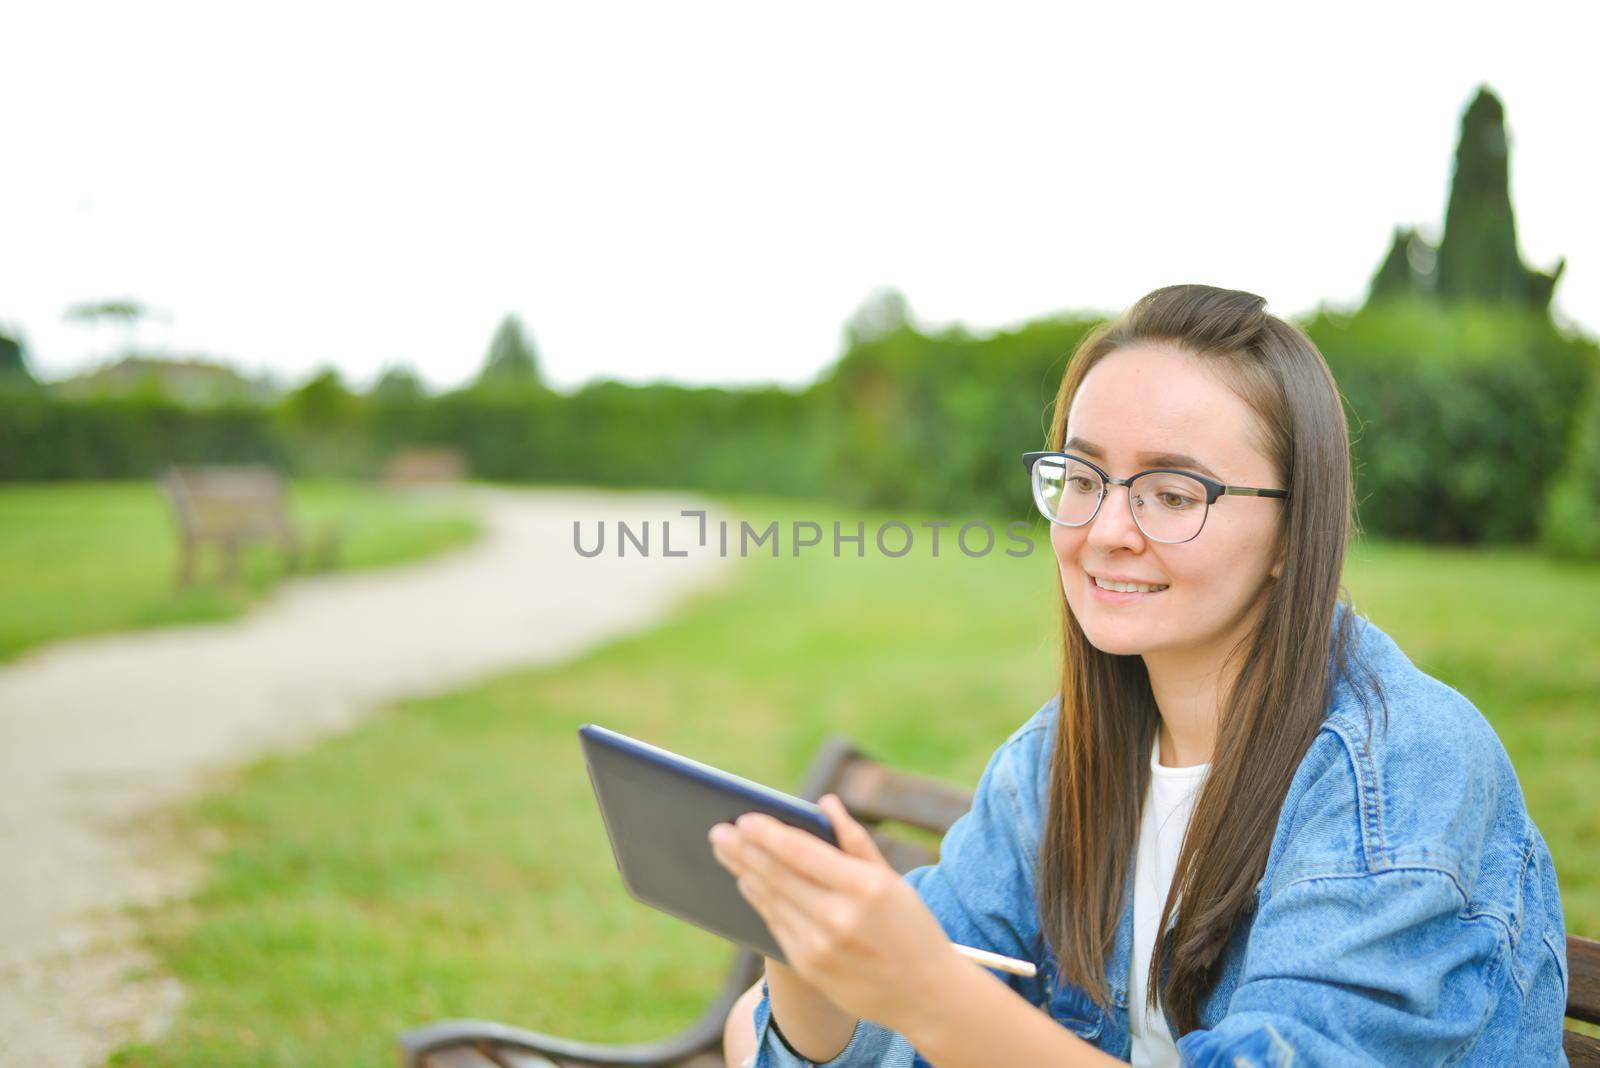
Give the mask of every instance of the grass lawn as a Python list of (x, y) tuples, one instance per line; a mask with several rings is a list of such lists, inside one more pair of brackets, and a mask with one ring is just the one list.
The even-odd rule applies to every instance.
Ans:
[[(202, 557), (198, 583), (182, 593), (175, 586), (178, 534), (164, 496), (154, 482), (0, 484), (0, 651), (0, 662), (42, 643), (80, 635), (226, 618), (243, 612), (282, 579), (281, 557), (268, 547), (258, 547), (246, 557), (245, 582), (240, 590), (228, 590), (217, 580), (221, 563), (209, 547)], [(480, 524), (462, 504), (395, 494), (369, 484), (297, 483), (292, 488), (294, 515), (312, 527), (326, 520), (343, 530), (342, 567), (372, 567), (416, 559), (476, 537)]]
[[(594, 721), (776, 785), (792, 787), (824, 734), (842, 731), (892, 761), (971, 786), (995, 747), (1054, 691), (1056, 574), (1043, 531), (1031, 557), (964, 557), (945, 541), (936, 560), (920, 547), (906, 558), (750, 558), (729, 591), (700, 598), (671, 622), (562, 665), (503, 676), (460, 693), (407, 703), (302, 755), (263, 761), (186, 814), (182, 833), (220, 838), (207, 884), (187, 906), (146, 917), (151, 943), (188, 992), (171, 1033), (157, 1043), (123, 1049), (115, 1062), (126, 1065), (390, 1065), (395, 1032), (441, 1016), (478, 1016), (583, 1039), (622, 1042), (662, 1037), (689, 1023), (719, 984), (732, 949), (718, 939), (631, 901), (619, 882), (576, 744), (576, 727)], [(1499, 728), (1558, 862), (1571, 929), (1600, 934), (1600, 837), (1593, 816), (1600, 798), (1580, 755), (1600, 752), (1600, 664), (1591, 652), (1600, 630), (1600, 568), (1553, 564), (1524, 552), (1444, 552), (1406, 547), (1364, 547), (1347, 577), (1359, 609), (1392, 633), (1423, 667), (1463, 690)], [(742, 499), (745, 514), (766, 520), (838, 515), (832, 508)]]

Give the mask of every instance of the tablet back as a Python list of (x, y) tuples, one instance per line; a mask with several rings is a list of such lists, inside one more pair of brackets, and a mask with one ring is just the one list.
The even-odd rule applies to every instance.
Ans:
[(579, 729), (581, 747), (622, 881), (635, 899), (782, 962), (788, 961), (761, 917), (739, 891), (734, 876), (717, 861), (708, 838), (709, 829), (718, 822), (730, 822), (746, 812), (759, 811), (837, 846), (837, 839), (825, 813), (813, 803), (590, 723)]

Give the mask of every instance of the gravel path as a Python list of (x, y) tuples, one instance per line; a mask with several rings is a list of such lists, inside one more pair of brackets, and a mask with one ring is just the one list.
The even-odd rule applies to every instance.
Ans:
[[(450, 690), (497, 671), (555, 660), (659, 619), (686, 595), (725, 582), (732, 561), (698, 545), (699, 519), (679, 517), (681, 509), (706, 508), (713, 524), (721, 514), (708, 502), (663, 493), (477, 490), (488, 533), (472, 547), (407, 568), (297, 580), (242, 620), (62, 643), (0, 668), (0, 1018), (0, 1065), (71, 1066), (98, 1064), (122, 1041), (158, 1034), (182, 995), (136, 945), (127, 906), (156, 904), (193, 886), (201, 871), (198, 858), (177, 856), (150, 831), (153, 812), (193, 795), (208, 777), (264, 752), (295, 746), (350, 725), (372, 709), (401, 697)], [(616, 558), (616, 520), (637, 527), (651, 519), (650, 557)], [(606, 522), (606, 553), (590, 560), (573, 550), (573, 521), (582, 521), (586, 546), (592, 544), (596, 522)], [(661, 555), (661, 523), (671, 519), (672, 549), (687, 556)]]

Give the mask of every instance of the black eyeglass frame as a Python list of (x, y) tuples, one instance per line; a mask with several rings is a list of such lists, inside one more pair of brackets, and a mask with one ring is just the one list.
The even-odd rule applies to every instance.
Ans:
[[(1129, 502), (1130, 514), (1144, 537), (1162, 544), (1179, 544), (1192, 540), (1203, 530), (1211, 506), (1221, 496), (1225, 494), (1283, 499), (1288, 499), (1290, 495), (1288, 490), (1237, 486), (1231, 486), (1193, 471), (1176, 468), (1156, 468), (1139, 471), (1126, 478), (1116, 478), (1094, 463), (1079, 455), (1057, 451), (1037, 451), (1023, 453), (1023, 461), (1029, 475), (1032, 495), (1041, 512), (1052, 523), (1073, 528), (1085, 526), (1093, 521), (1105, 499), (1107, 486), (1120, 485), (1130, 489)], [(1188, 477), (1202, 484), (1206, 492), (1206, 510), (1199, 528), (1187, 538), (1176, 541), (1166, 541), (1149, 535), (1138, 521), (1137, 513), (1132, 510), (1131, 485), (1136, 479), (1150, 473), (1173, 473)], [(1038, 497), (1038, 484), (1034, 474), (1038, 461), (1049, 456), (1069, 459), (1083, 464), (1096, 472), (1102, 478), (1102, 486), (1094, 509), (1090, 516), (1080, 523), (1067, 523), (1050, 514)]]

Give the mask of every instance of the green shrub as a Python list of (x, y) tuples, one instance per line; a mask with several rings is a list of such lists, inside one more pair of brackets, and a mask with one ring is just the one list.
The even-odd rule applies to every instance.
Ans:
[(138, 397), (68, 401), (42, 394), (0, 394), (0, 481), (147, 478), (170, 463), (285, 461), (283, 444), (266, 409), (242, 406), (195, 409), (162, 399)]
[(1531, 539), (1537, 532), (1548, 486), (1562, 463), (1595, 348), (1592, 342), (1564, 336), (1541, 314), (1473, 304), (1442, 306), (1405, 300), (1380, 304), (1346, 319), (1323, 313), (1304, 325), (1325, 355), (1345, 397), (1352, 430), (1359, 512), (1365, 529), (1383, 535), (1446, 542), (1508, 542)]
[(1551, 488), (1544, 511), (1540, 537), (1544, 547), (1554, 555), (1579, 559), (1600, 560), (1600, 364), (1591, 377), (1586, 403), (1581, 412), (1566, 463)]
[(850, 503), (941, 512), (1032, 516), (1020, 453), (1043, 447), (1052, 405), (1068, 360), (1095, 319), (1049, 318), (981, 339), (957, 328), (930, 337), (907, 327), (855, 344), (816, 388), (823, 443), (824, 477), (832, 493)]

